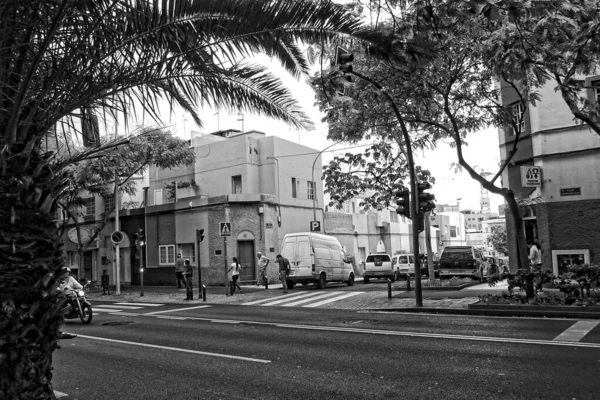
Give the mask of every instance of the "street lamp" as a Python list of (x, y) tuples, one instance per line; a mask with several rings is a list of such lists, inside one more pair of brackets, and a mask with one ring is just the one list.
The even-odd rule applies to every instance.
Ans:
[(144, 259), (145, 257), (147, 262), (146, 243), (146, 239), (145, 235), (147, 235), (147, 210), (148, 192), (149, 188), (150, 187), (146, 186), (142, 188), (144, 193), (144, 234), (145, 234), (143, 239), (140, 243), (141, 247), (141, 252), (140, 256), (141, 262), (140, 264), (141, 292), (140, 296), (143, 297), (144, 295)]
[(317, 193), (315, 181), (314, 176), (314, 171), (316, 163), (316, 162), (323, 152), (337, 144), (338, 143), (333, 143), (332, 145), (328, 146), (319, 152), (315, 158), (312, 168), (312, 174), (313, 196), (313, 220), (315, 221), (317, 220), (316, 213), (316, 203)]
[(280, 189), (279, 178), (280, 180), (278, 166), (278, 161), (277, 157), (266, 157), (267, 159), (271, 159), (275, 160), (276, 165), (277, 185), (276, 191), (277, 191), (278, 214), (277, 222), (279, 227), (281, 227), (281, 215), (280, 196), (280, 192), (279, 194)]

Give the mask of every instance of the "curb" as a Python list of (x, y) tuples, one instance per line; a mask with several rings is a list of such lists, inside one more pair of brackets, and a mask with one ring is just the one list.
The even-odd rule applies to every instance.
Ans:
[(471, 308), (472, 304), (465, 309), (418, 307), (395, 308), (377, 309), (367, 309), (363, 311), (372, 312), (397, 312), (420, 313), (448, 314), (455, 315), (469, 315), (492, 316), (523, 317), (554, 318), (589, 319), (600, 319), (600, 312), (586, 311), (588, 312), (576, 311), (531, 310), (501, 309), (502, 308), (487, 309)]

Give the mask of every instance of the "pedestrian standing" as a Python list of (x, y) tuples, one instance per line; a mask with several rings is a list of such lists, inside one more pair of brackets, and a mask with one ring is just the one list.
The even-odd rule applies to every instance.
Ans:
[(185, 278), (184, 273), (185, 275), (185, 264), (181, 254), (180, 252), (177, 256), (176, 264), (175, 269), (175, 273), (177, 281), (178, 288), (181, 288), (186, 286)]
[(266, 269), (270, 261), (269, 257), (263, 256), (261, 252), (257, 252), (259, 275), (257, 283), (257, 287), (258, 286), (265, 284), (268, 278)]
[(187, 296), (185, 300), (193, 300), (193, 267), (190, 262), (190, 260), (186, 259), (185, 262), (185, 274), (186, 290), (186, 294)]
[(287, 276), (289, 275), (290, 265), (289, 260), (279, 254), (276, 257), (276, 261), (279, 265), (279, 278), (282, 284), (282, 288), (284, 293), (288, 293), (287, 280)]
[(541, 253), (539, 245), (531, 240), (530, 239), (527, 243), (527, 244), (529, 248), (529, 256), (530, 262), (532, 267), (540, 267), (541, 265)]
[(238, 282), (240, 274), (240, 265), (237, 258), (233, 256), (233, 263), (231, 264), (232, 274), (233, 291), (235, 292), (236, 287), (238, 288), (239, 292), (242, 292), (242, 289)]

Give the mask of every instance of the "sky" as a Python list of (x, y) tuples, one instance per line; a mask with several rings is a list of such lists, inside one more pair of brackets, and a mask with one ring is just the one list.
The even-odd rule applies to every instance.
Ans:
[[(203, 127), (197, 126), (191, 117), (182, 111), (176, 111), (162, 120), (179, 137), (189, 140), (192, 130), (208, 133), (226, 129), (237, 129), (246, 131), (255, 130), (312, 148), (317, 152), (331, 146), (331, 148), (323, 153), (323, 165), (329, 162), (337, 152), (344, 153), (355, 148), (357, 152), (364, 149), (351, 144), (341, 143), (334, 145), (334, 142), (327, 139), (328, 126), (321, 122), (323, 115), (314, 104), (315, 100), (313, 92), (303, 77), (297, 81), (276, 64), (265, 59), (261, 60), (267, 62), (273, 73), (281, 77), (282, 81), (289, 87), (303, 109), (315, 124), (315, 130), (309, 131), (295, 129), (282, 122), (258, 115), (243, 114), (243, 123), (238, 113), (223, 109), (219, 113), (211, 109), (200, 110)], [(480, 185), (464, 171), (455, 171), (451, 164), (457, 163), (456, 151), (446, 143), (440, 142), (435, 150), (415, 151), (415, 163), (431, 171), (436, 181), (430, 192), (436, 195), (436, 204), (460, 205), (460, 209), (480, 210)], [(497, 128), (490, 128), (471, 135), (466, 138), (468, 145), (463, 148), (463, 153), (467, 162), (477, 171), (483, 171), (496, 174), (500, 160), (498, 133)], [(489, 193), (491, 212), (497, 213), (499, 205), (503, 204), (503, 197)], [(500, 184), (498, 179), (496, 186)]]

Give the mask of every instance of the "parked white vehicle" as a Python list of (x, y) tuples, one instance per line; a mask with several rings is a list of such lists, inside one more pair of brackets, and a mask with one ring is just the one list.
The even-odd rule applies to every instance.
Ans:
[(285, 235), (282, 244), (281, 255), (289, 260), (291, 269), (287, 281), (288, 288), (293, 288), (294, 284), (299, 283), (305, 285), (314, 281), (319, 289), (325, 288), (328, 282), (345, 282), (350, 286), (354, 284), (355, 276), (353, 267), (337, 238), (331, 236), (309, 232), (303, 233), (293, 233)]
[(393, 282), (395, 282), (398, 276), (397, 272), (393, 269), (391, 257), (387, 254), (381, 253), (374, 253), (367, 256), (365, 263), (365, 267), (363, 275), (363, 280), (365, 284), (369, 283), (370, 279), (377, 278), (389, 278)]

